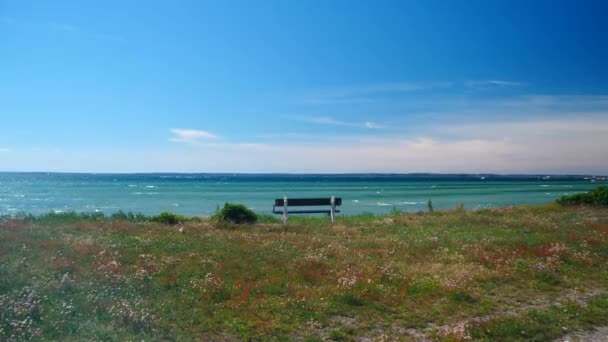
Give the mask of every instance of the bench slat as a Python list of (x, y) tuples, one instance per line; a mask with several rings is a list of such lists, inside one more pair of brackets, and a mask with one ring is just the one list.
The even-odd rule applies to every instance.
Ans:
[[(288, 207), (297, 206), (312, 206), (331, 205), (331, 198), (293, 198), (295, 199), (288, 198)], [(280, 207), (284, 206), (284, 199), (275, 199), (275, 205)], [(342, 203), (342, 198), (335, 198), (335, 205), (339, 207)]]
[[(330, 214), (331, 211), (329, 210), (296, 210), (294, 211), (288, 211), (288, 214), (295, 214), (314, 213), (319, 213)], [(283, 214), (283, 211), (275, 211), (277, 210), (273, 211), (274, 214)], [(340, 213), (339, 209), (334, 212), (336, 213)]]

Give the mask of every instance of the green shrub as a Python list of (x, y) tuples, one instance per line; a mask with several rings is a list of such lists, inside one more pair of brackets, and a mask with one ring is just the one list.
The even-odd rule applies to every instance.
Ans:
[(604, 206), (608, 206), (608, 187), (600, 186), (588, 192), (572, 195), (567, 196), (563, 196), (556, 202), (562, 205), (583, 205)]
[(429, 199), (427, 203), (428, 210), (431, 214), (432, 213), (434, 212), (433, 204), (431, 199)]
[(51, 212), (43, 214), (37, 216), (29, 214), (20, 215), (16, 217), (32, 222), (45, 223), (54, 223), (61, 224), (77, 222), (82, 221), (99, 221), (105, 219), (104, 213), (100, 212), (82, 212), (68, 211), (66, 212)]
[(456, 211), (462, 212), (463, 210), (464, 212), (464, 204), (461, 202), (457, 202), (456, 205)]
[(389, 215), (393, 217), (400, 217), (402, 215), (402, 211), (400, 210), (395, 206), (393, 206), (392, 210), (391, 210)]
[(224, 207), (215, 215), (220, 221), (236, 223), (236, 224), (247, 223), (255, 223), (257, 220), (257, 216), (252, 210), (248, 209), (245, 205), (241, 204), (229, 203), (225, 203)]
[(141, 213), (134, 213), (130, 211), (125, 213), (124, 211), (120, 210), (119, 211), (114, 213), (109, 217), (113, 220), (124, 220), (136, 222), (141, 222), (150, 221), (152, 217), (147, 217), (147, 216)]
[(162, 212), (162, 213), (156, 216), (152, 216), (150, 219), (151, 221), (161, 223), (172, 225), (178, 224), (183, 222), (187, 220), (185, 216), (179, 215), (174, 214), (170, 212)]

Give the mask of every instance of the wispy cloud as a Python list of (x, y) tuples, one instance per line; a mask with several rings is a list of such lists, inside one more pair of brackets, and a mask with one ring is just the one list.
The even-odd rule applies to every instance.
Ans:
[(101, 33), (90, 32), (82, 29), (78, 26), (72, 24), (56, 22), (50, 22), (49, 26), (53, 31), (63, 32), (67, 34), (78, 34), (83, 37), (89, 39), (111, 42), (116, 43), (125, 43), (126, 39), (122, 36), (113, 34)]
[(608, 112), (605, 118), (591, 117), (567, 118), (505, 122), (483, 123), (443, 126), (439, 126), (438, 130), (444, 132), (455, 133), (462, 136), (482, 138), (497, 138), (526, 136), (541, 139), (550, 136), (562, 137), (566, 141), (574, 138), (579, 139), (586, 135), (595, 135), (600, 133), (606, 135), (605, 139), (598, 140), (608, 140)]
[(479, 90), (522, 87), (528, 86), (527, 82), (508, 80), (491, 79), (487, 80), (451, 81), (411, 82), (375, 83), (368, 84), (325, 88), (312, 90), (296, 97), (301, 103), (314, 105), (335, 104), (361, 104), (377, 102), (388, 99), (396, 99), (408, 95), (417, 94), (421, 92), (449, 90), (457, 93), (467, 89), (475, 89)]
[(26, 28), (35, 30), (39, 32), (46, 31), (56, 32), (58, 34), (73, 35), (76, 37), (87, 39), (118, 43), (123, 43), (128, 42), (126, 38), (118, 34), (110, 34), (106, 32), (102, 32), (102, 33), (90, 31), (83, 27), (69, 23), (56, 21), (44, 22), (34, 22), (7, 16), (0, 16), (0, 24), (9, 25), (13, 25), (18, 28)]
[(330, 117), (299, 117), (295, 120), (316, 124), (323, 125), (338, 126), (351, 127), (373, 129), (380, 129), (386, 126), (371, 121), (359, 122), (349, 122), (340, 120)]
[(365, 127), (371, 129), (378, 129), (383, 128), (385, 127), (374, 122), (366, 121), (364, 124)]
[(464, 83), (465, 86), (471, 88), (479, 88), (500, 87), (519, 87), (526, 86), (528, 83), (514, 81), (502, 80), (472, 80)]
[(69, 24), (64, 23), (50, 22), (49, 25), (50, 28), (57, 31), (70, 32), (76, 32), (80, 31), (80, 28), (76, 26)]
[(396, 82), (392, 83), (376, 83), (372, 84), (335, 87), (320, 89), (298, 97), (303, 103), (310, 104), (325, 104), (364, 103), (374, 102), (378, 96), (396, 95), (396, 94), (412, 92), (427, 89), (445, 87), (450, 87), (453, 82), (428, 82), (424, 83), (402, 82)]
[(270, 172), (484, 172), (507, 173), (605, 173), (608, 168), (608, 151), (604, 148), (608, 143), (608, 120), (598, 121), (597, 126), (582, 119), (526, 122), (517, 122), (506, 125), (498, 123), (475, 126), (465, 125), (437, 126), (437, 130), (447, 130), (460, 133), (451, 137), (428, 132), (415, 135), (354, 137), (350, 139), (332, 140), (331, 145), (322, 139), (311, 141), (295, 141), (282, 144), (237, 144), (225, 143), (200, 152), (209, 154), (206, 158), (213, 158), (213, 164), (206, 164), (204, 157), (197, 157), (203, 168), (213, 167), (215, 171), (237, 170)]
[(607, 174), (608, 165), (608, 116), (602, 118), (585, 117), (527, 121), (522, 120), (505, 123), (454, 124), (436, 123), (434, 129), (410, 134), (377, 134), (369, 136), (320, 137), (313, 139), (303, 138), (277, 143), (222, 141), (210, 132), (193, 129), (174, 129), (172, 141), (192, 144), (192, 148), (177, 149), (173, 148), (163, 149), (121, 150), (111, 148), (93, 153), (85, 149), (72, 149), (59, 153), (36, 151), (4, 154), (0, 161), (0, 169), (47, 169), (49, 165), (61, 165), (63, 171), (127, 172), (139, 171), (226, 172), (429, 172), (577, 174)]
[(194, 129), (181, 129), (175, 128), (169, 130), (174, 136), (168, 139), (173, 142), (193, 144), (197, 144), (206, 141), (217, 139), (217, 135), (211, 133), (207, 131)]

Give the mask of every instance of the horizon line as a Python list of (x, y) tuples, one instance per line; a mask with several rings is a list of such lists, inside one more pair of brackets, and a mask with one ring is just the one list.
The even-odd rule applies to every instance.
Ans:
[(167, 171), (155, 172), (151, 171), (133, 172), (91, 172), (77, 171), (73, 172), (69, 171), (6, 171), (0, 170), (0, 174), (71, 174), (94, 175), (152, 175), (156, 174), (161, 175), (165, 174), (178, 175), (182, 174), (187, 175), (293, 175), (297, 176), (306, 175), (314, 176), (319, 175), (330, 176), (353, 175), (368, 175), (391, 176), (433, 175), (443, 176), (464, 175), (489, 176), (499, 176), (503, 177), (514, 176), (534, 176), (545, 177), (549, 176), (562, 177), (608, 177), (608, 174), (559, 173), (483, 173), (475, 172), (471, 173), (461, 172), (177, 172)]

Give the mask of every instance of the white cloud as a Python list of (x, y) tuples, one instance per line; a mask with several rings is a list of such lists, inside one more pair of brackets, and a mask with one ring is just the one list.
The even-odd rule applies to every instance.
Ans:
[(525, 121), (485, 123), (452, 125), (437, 126), (436, 130), (441, 133), (447, 133), (462, 137), (474, 137), (486, 139), (509, 139), (514, 140), (523, 138), (530, 142), (541, 140), (547, 141), (555, 139), (559, 139), (577, 144), (575, 140), (593, 138), (600, 142), (608, 140), (608, 113), (606, 113), (604, 118), (596, 116), (598, 115), (584, 117), (572, 118), (548, 119), (538, 119)]
[(217, 136), (207, 131), (194, 129), (182, 129), (174, 128), (169, 131), (175, 135), (168, 141), (174, 142), (195, 144), (204, 141), (212, 140), (217, 138)]
[(81, 30), (76, 26), (70, 24), (54, 22), (50, 22), (49, 25), (52, 29), (59, 31), (70, 32), (76, 32)]
[(473, 88), (481, 88), (490, 86), (507, 87), (517, 87), (526, 86), (528, 83), (514, 81), (500, 80), (477, 80), (475, 81), (469, 81), (465, 82), (465, 86)]
[[(304, 136), (294, 136), (295, 140), (290, 140), (277, 144), (273, 143), (241, 142), (206, 143), (204, 149), (171, 151), (167, 157), (172, 168), (157, 164), (153, 169), (157, 171), (226, 172), (415, 172), (511, 173), (604, 174), (608, 172), (608, 119), (581, 118), (493, 123), (440, 125), (418, 135), (403, 135), (343, 136), (339, 139), (325, 138), (308, 139)], [(318, 120), (322, 122), (334, 123), (335, 120)]]
[(327, 138), (286, 140), (280, 143), (238, 142), (220, 142), (209, 132), (190, 129), (173, 129), (174, 141), (191, 143), (195, 148), (185, 149), (175, 145), (160, 149), (145, 149), (136, 151), (96, 150), (71, 150), (53, 154), (43, 151), (32, 151), (16, 154), (7, 154), (0, 159), (0, 169), (29, 170), (49, 170), (49, 165), (61, 165), (61, 171), (121, 172), (299, 172), (370, 172), (517, 173), (560, 174), (608, 174), (608, 118), (602, 119), (577, 118), (466, 125), (439, 125), (428, 131), (418, 134), (358, 136), (342, 137), (338, 139)]
[(364, 123), (365, 128), (374, 129), (384, 128), (384, 126), (378, 124), (373, 122), (368, 121)]
[[(459, 172), (524, 173), (563, 173), (576, 174), (597, 173), (604, 174), (608, 173), (608, 136), (608, 120), (589, 122), (582, 118), (577, 120), (560, 120), (469, 125), (437, 126), (435, 132), (420, 136), (354, 136), (338, 140), (323, 140), (292, 142), (277, 144), (233, 144), (227, 143), (215, 146), (213, 150), (205, 149), (205, 155), (199, 154), (184, 158), (183, 162), (192, 170), (208, 171), (285, 172)], [(444, 137), (446, 132), (457, 133), (455, 137)]]
[(299, 117), (294, 119), (299, 121), (317, 124), (324, 125), (338, 126), (351, 127), (365, 128), (372, 129), (377, 129), (384, 128), (384, 126), (380, 124), (373, 122), (369, 121), (361, 122), (351, 122), (339, 120), (331, 117)]
[(365, 103), (375, 102), (378, 96), (383, 95), (406, 93), (428, 89), (449, 87), (454, 84), (451, 82), (423, 82), (419, 83), (407, 82), (395, 82), (391, 83), (375, 83), (363, 85), (358, 85), (337, 87), (320, 89), (310, 92), (303, 96), (299, 96), (300, 101), (307, 104), (342, 104)]

